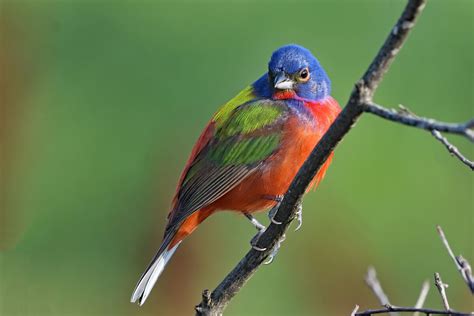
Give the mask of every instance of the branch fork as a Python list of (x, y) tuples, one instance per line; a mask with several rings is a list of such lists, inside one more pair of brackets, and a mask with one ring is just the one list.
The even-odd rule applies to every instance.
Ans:
[[(378, 53), (363, 76), (355, 85), (347, 104), (311, 153), (293, 180), (273, 219), (283, 224), (279, 225), (271, 223), (259, 239), (257, 246), (265, 251), (250, 250), (209, 296), (209, 291), (203, 293), (203, 298), (201, 302), (196, 308), (196, 315), (216, 316), (221, 315), (228, 304), (266, 259), (273, 248), (286, 232), (290, 223), (295, 217), (298, 209), (298, 205), (312, 179), (338, 144), (350, 130), (364, 112), (368, 112), (389, 120), (430, 131), (446, 132), (463, 136), (474, 142), (473, 120), (463, 124), (458, 124), (439, 122), (428, 118), (414, 117), (410, 115), (397, 113), (382, 107), (373, 102), (373, 97), (379, 84), (403, 45), (426, 4), (426, 0), (408, 0), (406, 7)], [(369, 313), (357, 313), (357, 308), (353, 310), (353, 315), (368, 315), (382, 313), (380, 310)], [(404, 311), (408, 308), (392, 306), (390, 311)], [(459, 158), (452, 146), (450, 152)], [(429, 314), (430, 310), (418, 310)], [(463, 271), (471, 270), (464, 265)]]
[[(369, 267), (365, 280), (367, 284), (384, 308), (380, 309), (357, 312), (359, 308), (358, 304), (351, 314), (351, 316), (368, 316), (376, 314), (383, 314), (388, 313), (393, 316), (398, 316), (398, 313), (409, 312), (414, 312), (414, 316), (418, 316), (422, 313), (429, 315), (461, 315), (463, 316), (474, 315), (474, 313), (457, 312), (451, 309), (446, 292), (448, 285), (443, 282), (439, 273), (434, 273), (434, 284), (438, 290), (445, 310), (438, 310), (423, 308), (424, 303), (427, 297), (429, 290), (429, 281), (424, 281), (420, 294), (414, 307), (400, 307), (391, 305), (387, 296), (382, 289), (381, 283), (377, 278), (375, 268)], [(460, 264), (456, 257), (454, 255), (445, 236), (443, 231), (440, 226), (437, 226), (438, 233), (441, 237), (442, 241), (455, 263), (457, 268), (461, 273), (464, 279), (463, 269), (458, 266), (470, 266), (468, 261), (464, 259), (460, 261), (464, 264)], [(466, 273), (470, 275), (470, 271)]]

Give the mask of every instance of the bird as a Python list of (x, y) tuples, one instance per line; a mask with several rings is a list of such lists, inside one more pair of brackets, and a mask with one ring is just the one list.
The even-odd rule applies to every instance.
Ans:
[[(139, 280), (131, 297), (131, 302), (143, 305), (164, 268), (183, 240), (189, 235), (209, 216), (220, 211), (236, 211), (248, 218), (258, 231), (251, 243), (255, 250), (266, 250), (257, 247), (256, 242), (265, 228), (252, 214), (259, 211), (270, 210), (269, 217), (275, 224), (279, 224), (273, 217), (281, 200), (299, 169), (341, 111), (339, 104), (331, 95), (331, 81), (319, 62), (308, 49), (294, 43), (279, 48), (272, 53), (268, 66), (268, 71), (219, 108), (202, 132), (192, 150), (179, 180), (169, 213), (163, 239), (160, 247)], [(314, 187), (322, 180), (333, 157), (332, 152), (310, 184), (309, 188)], [(300, 208), (298, 212), (299, 228), (302, 221), (302, 212)]]

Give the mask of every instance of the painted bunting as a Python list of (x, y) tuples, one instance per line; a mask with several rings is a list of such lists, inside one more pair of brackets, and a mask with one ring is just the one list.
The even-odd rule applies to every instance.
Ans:
[[(320, 140), (340, 111), (340, 106), (330, 95), (331, 85), (328, 76), (316, 58), (307, 49), (297, 45), (288, 45), (280, 48), (272, 54), (268, 67), (268, 72), (221, 107), (214, 115), (196, 142), (180, 178), (169, 215), (162, 243), (156, 254), (138, 282), (131, 298), (131, 302), (144, 303), (157, 279), (183, 239), (194, 231), (198, 225), (214, 212), (225, 210), (240, 212), (248, 218), (259, 231), (252, 243), (258, 251), (255, 241), (265, 228), (251, 214), (255, 212), (270, 209), (270, 219), (294, 177), (311, 151)], [(310, 187), (318, 184), (323, 177), (332, 159), (332, 153), (313, 180)], [(302, 219), (300, 210), (298, 217), (300, 224)]]

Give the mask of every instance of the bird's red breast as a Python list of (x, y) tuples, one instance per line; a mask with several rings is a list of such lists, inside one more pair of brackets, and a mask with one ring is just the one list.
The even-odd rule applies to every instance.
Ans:
[[(283, 138), (279, 150), (264, 162), (260, 168), (219, 199), (188, 217), (181, 226), (170, 247), (193, 231), (200, 222), (216, 211), (227, 210), (250, 213), (264, 210), (274, 206), (276, 201), (268, 198), (272, 196), (280, 196), (285, 194), (291, 182), (302, 165), (339, 113), (340, 107), (335, 99), (328, 97), (321, 101), (304, 101), (304, 107), (310, 113), (312, 120), (305, 123), (296, 115), (289, 118), (282, 131)], [(180, 180), (181, 185), (185, 173), (189, 168), (197, 154), (210, 139), (215, 124), (211, 121), (204, 130), (194, 148)], [(313, 187), (321, 181), (332, 160), (332, 153), (315, 176), (309, 187)], [(280, 99), (295, 97), (287, 93), (276, 96)], [(176, 197), (174, 202), (176, 206)]]

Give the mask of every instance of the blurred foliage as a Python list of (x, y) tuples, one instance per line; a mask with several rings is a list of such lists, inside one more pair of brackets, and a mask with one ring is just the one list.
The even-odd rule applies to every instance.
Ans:
[[(279, 2), (232, 1), (228, 2), (90, 1), (0, 1), (0, 62), (2, 69), (0, 115), (1, 172), (0, 237), (0, 315), (190, 315), (204, 288), (213, 288), (247, 251), (254, 230), (243, 217), (224, 212), (208, 219), (180, 248), (142, 309), (128, 302), (138, 277), (159, 245), (169, 205), (179, 173), (198, 134), (217, 107), (264, 73), (271, 52), (281, 45), (294, 42), (308, 47), (321, 61), (333, 81), (333, 94), (343, 106), (355, 82), (366, 68), (401, 11), (405, 1), (394, 0)], [(435, 224), (441, 224), (456, 251), (473, 260), (473, 179), (470, 171), (450, 155), (430, 134), (365, 115), (339, 147), (325, 181), (305, 198), (303, 230), (289, 235), (273, 265), (262, 267), (231, 304), (226, 315), (348, 315), (355, 304), (375, 306), (379, 304), (361, 280), (368, 265), (374, 264), (392, 302), (402, 305), (413, 305), (423, 281), (437, 271), (449, 285), (450, 305), (466, 310), (472, 309), (472, 300), (436, 235)], [(463, 121), (473, 116), (473, 32), (474, 2), (470, 0), (442, 1), (430, 1), (421, 19), (376, 95), (377, 102), (393, 108), (401, 103), (416, 113), (449, 121)], [(473, 144), (452, 135), (451, 140), (470, 157), (474, 156)], [(433, 307), (442, 307), (434, 288), (427, 303)]]

